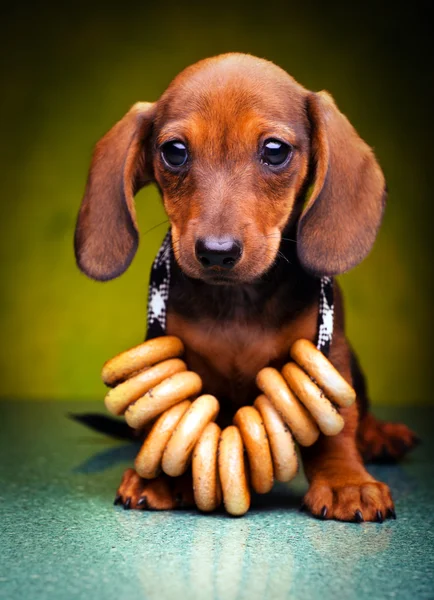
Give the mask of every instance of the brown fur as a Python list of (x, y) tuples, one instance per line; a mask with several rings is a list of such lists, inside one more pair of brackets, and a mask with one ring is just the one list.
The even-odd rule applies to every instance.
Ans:
[[(385, 180), (372, 151), (337, 108), (329, 94), (309, 92), (274, 64), (244, 54), (230, 54), (202, 61), (182, 71), (155, 104), (138, 103), (97, 145), (77, 226), (76, 250), (79, 267), (92, 278), (103, 280), (118, 276), (128, 267), (137, 248), (138, 235), (133, 200), (134, 192), (150, 181), (157, 183), (171, 224), (174, 255), (167, 333), (178, 336), (185, 342), (187, 363), (203, 378), (205, 391), (215, 394), (222, 403), (222, 424), (229, 422), (238, 406), (252, 403), (256, 396), (255, 375), (265, 365), (280, 367), (287, 361), (291, 344), (300, 337), (314, 341), (317, 327), (319, 276), (340, 274), (356, 265), (368, 254), (375, 240), (384, 209)], [(303, 450), (303, 461), (310, 488), (304, 503), (314, 515), (345, 520), (379, 520), (395, 514), (388, 487), (375, 481), (365, 470), (359, 450), (363, 450), (363, 439), (357, 436), (358, 429), (375, 438), (379, 436), (378, 422), (358, 407), (367, 402), (363, 378), (345, 336), (341, 295), (336, 285), (337, 300), (334, 337), (329, 360), (351, 384), (359, 382), (359, 404), (341, 411), (346, 423), (342, 433), (332, 439), (323, 437), (311, 448)], [(205, 269), (195, 256), (195, 240), (211, 235), (230, 235), (242, 243), (242, 257), (232, 270)], [(145, 482), (129, 471), (119, 491), (128, 507), (137, 507), (138, 497), (146, 497), (148, 509), (174, 506), (173, 488), (165, 482)], [(281, 139), (294, 147), (290, 163), (282, 169), (270, 169), (259, 161), (260, 145), (269, 137)], [(160, 145), (177, 138), (188, 146), (189, 162), (179, 170), (168, 169), (160, 157)], [(394, 457), (404, 453), (416, 441), (407, 428), (380, 431), (382, 435), (405, 439), (404, 447), (389, 451)]]

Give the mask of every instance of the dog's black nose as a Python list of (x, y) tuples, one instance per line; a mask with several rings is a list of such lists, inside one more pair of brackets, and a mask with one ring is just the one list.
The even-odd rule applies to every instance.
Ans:
[(196, 241), (195, 248), (196, 257), (203, 267), (207, 268), (215, 266), (225, 269), (229, 269), (233, 268), (240, 258), (242, 253), (242, 244), (231, 236), (224, 236), (218, 237), (210, 236), (205, 238), (200, 238)]

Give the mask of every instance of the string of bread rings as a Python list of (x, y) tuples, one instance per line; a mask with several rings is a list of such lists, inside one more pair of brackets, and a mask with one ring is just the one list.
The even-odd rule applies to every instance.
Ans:
[(135, 460), (136, 471), (142, 478), (153, 479), (163, 472), (172, 477), (181, 476), (191, 464), (195, 501), (199, 509), (205, 512), (214, 511), (222, 502), (230, 515), (243, 515), (250, 508), (250, 486), (255, 492), (264, 494), (271, 490), (274, 480), (288, 482), (296, 475), (298, 468), (295, 442), (303, 446), (311, 446), (321, 433), (334, 436), (342, 430), (345, 422), (336, 407), (348, 407), (355, 401), (355, 392), (324, 355), (309, 340), (299, 339), (291, 346), (290, 355), (293, 360), (285, 365), (281, 372), (271, 367), (263, 368), (257, 375), (256, 384), (262, 392), (251, 406), (241, 407), (234, 416), (233, 423), (222, 431), (215, 421), (219, 412), (219, 402), (213, 395), (201, 394), (202, 382), (199, 375), (191, 371), (180, 357), (184, 350), (181, 340), (173, 336), (164, 336), (147, 341), (107, 361), (102, 369), (102, 380), (111, 388), (105, 397), (105, 405), (112, 414), (124, 416), (127, 423), (136, 430), (150, 429)]

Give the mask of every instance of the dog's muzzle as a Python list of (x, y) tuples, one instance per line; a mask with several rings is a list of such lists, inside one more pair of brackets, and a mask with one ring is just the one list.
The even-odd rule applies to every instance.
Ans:
[(196, 257), (202, 266), (207, 269), (214, 267), (227, 270), (232, 269), (240, 259), (242, 254), (242, 246), (241, 242), (230, 236), (222, 236), (220, 237), (210, 236), (203, 238), (198, 238), (195, 245), (195, 251)]

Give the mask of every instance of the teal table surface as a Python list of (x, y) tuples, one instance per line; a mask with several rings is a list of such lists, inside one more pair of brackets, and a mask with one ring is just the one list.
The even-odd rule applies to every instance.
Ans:
[(396, 503), (397, 520), (383, 523), (352, 524), (317, 520), (297, 509), (308, 486), (302, 474), (289, 485), (280, 485), (269, 495), (255, 497), (251, 511), (243, 518), (231, 518), (222, 513), (205, 516), (192, 511), (154, 512), (126, 511), (112, 504), (124, 467), (131, 466), (138, 447), (133, 444), (114, 440), (90, 430), (68, 418), (68, 412), (103, 411), (103, 403), (29, 402), (0, 402), (1, 451), (0, 526), (0, 597), (10, 599), (141, 599), (307, 599), (393, 598), (397, 599), (434, 598), (434, 437), (432, 433), (434, 410), (427, 408), (384, 409), (375, 411), (381, 416), (406, 422), (422, 437), (422, 443), (402, 464), (391, 466), (369, 466), (370, 473), (391, 486)]

